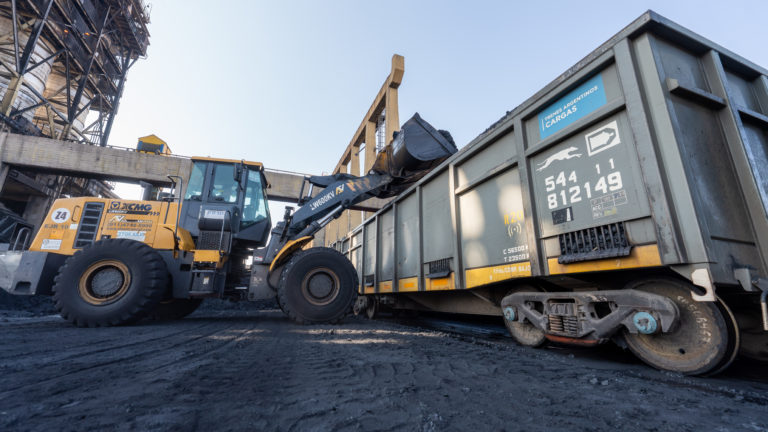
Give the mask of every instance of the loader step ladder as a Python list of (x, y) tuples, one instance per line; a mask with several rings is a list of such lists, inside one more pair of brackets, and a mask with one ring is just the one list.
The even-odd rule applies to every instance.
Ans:
[(93, 244), (96, 240), (99, 224), (104, 207), (104, 203), (98, 202), (89, 202), (84, 205), (84, 207), (80, 223), (75, 239), (74, 248), (81, 248)]

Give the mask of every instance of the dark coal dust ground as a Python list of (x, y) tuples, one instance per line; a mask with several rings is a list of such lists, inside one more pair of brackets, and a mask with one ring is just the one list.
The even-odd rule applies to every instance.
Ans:
[(532, 350), (519, 347), (502, 338), (414, 327), (392, 319), (372, 321), (353, 317), (336, 326), (301, 326), (291, 323), (277, 310), (206, 308), (177, 322), (145, 323), (129, 327), (90, 329), (74, 328), (55, 315), (0, 313), (0, 431), (180, 430), (297, 430), (431, 431), (504, 430), (768, 431), (768, 374), (764, 365), (739, 360), (729, 371), (715, 378), (690, 378), (651, 369), (613, 348), (600, 348), (595, 351), (559, 349)]

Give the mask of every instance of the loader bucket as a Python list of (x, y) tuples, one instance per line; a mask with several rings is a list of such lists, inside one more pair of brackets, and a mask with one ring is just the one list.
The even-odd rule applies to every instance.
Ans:
[(4, 251), (0, 253), (0, 288), (12, 294), (13, 283), (15, 274), (20, 265), (22, 254), (20, 251)]
[(403, 124), (400, 131), (396, 133), (391, 143), (379, 154), (371, 170), (378, 173), (389, 175), (393, 180), (390, 184), (378, 191), (375, 195), (381, 198), (394, 196), (405, 190), (408, 186), (424, 176), (431, 170), (457, 151), (455, 144), (450, 134), (446, 131), (438, 131), (417, 114)]

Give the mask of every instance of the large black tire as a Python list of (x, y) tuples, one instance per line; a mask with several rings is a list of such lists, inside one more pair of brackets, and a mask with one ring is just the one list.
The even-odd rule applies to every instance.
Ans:
[(199, 307), (202, 302), (202, 299), (174, 299), (162, 300), (149, 314), (148, 318), (152, 320), (162, 321), (175, 320), (181, 319), (191, 314)]
[(356, 270), (345, 256), (333, 249), (319, 247), (297, 252), (288, 262), (282, 272), (278, 288), (278, 301), (282, 310), (294, 321), (301, 324), (329, 323), (338, 322), (351, 312), (357, 296), (358, 279)]
[(155, 250), (143, 243), (126, 239), (107, 239), (95, 243), (80, 250), (66, 260), (56, 276), (53, 291), (54, 302), (62, 317), (80, 327), (116, 326), (135, 322), (144, 317), (156, 307), (163, 297), (168, 283), (168, 274), (164, 261)]

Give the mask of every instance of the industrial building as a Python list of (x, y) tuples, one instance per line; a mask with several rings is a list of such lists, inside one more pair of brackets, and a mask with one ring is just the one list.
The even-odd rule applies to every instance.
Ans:
[[(149, 7), (141, 0), (11, 0), (0, 3), (0, 131), (5, 132), (0, 143), (0, 154), (5, 154), (6, 140), (20, 135), (51, 138), (58, 141), (106, 147), (124, 87), (128, 71), (137, 60), (145, 57), (149, 43)], [(111, 184), (103, 180), (73, 177), (54, 170), (33, 169), (7, 163), (5, 156), (0, 159), (0, 235), (11, 236), (14, 231), (13, 225), (23, 220), (33, 227), (37, 226), (53, 201), (60, 196), (92, 196), (115, 197)]]

